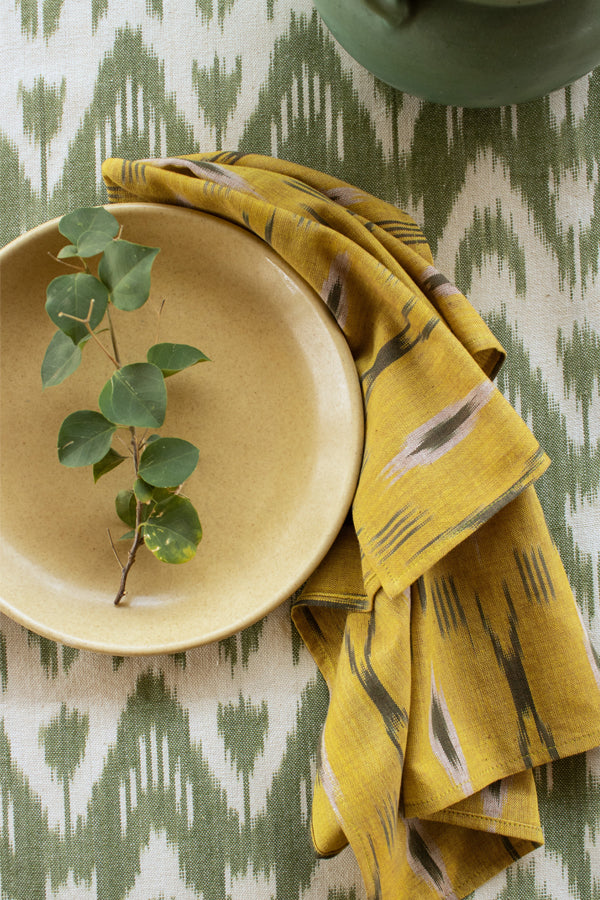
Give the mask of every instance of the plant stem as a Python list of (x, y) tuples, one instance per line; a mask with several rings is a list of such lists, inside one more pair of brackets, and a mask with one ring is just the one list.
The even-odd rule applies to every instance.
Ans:
[(110, 354), (99, 340), (91, 328), (90, 329), (89, 323), (86, 323), (88, 330), (90, 334), (94, 340), (117, 369), (121, 368), (120, 367), (119, 363), (115, 357)]
[(59, 263), (75, 270), (78, 272), (85, 272), (89, 270), (85, 264), (82, 266), (78, 266), (68, 262), (65, 260), (58, 257), (50, 252), (47, 252), (50, 258)]
[(157, 345), (159, 342), (160, 329), (161, 319), (162, 313), (166, 302), (166, 298), (163, 298), (158, 312), (157, 321), (157, 326), (155, 342)]
[[(143, 543), (143, 537), (141, 532), (142, 518), (142, 502), (136, 498), (135, 533), (133, 541), (130, 547), (125, 565), (122, 565), (119, 558), (111, 538), (111, 544), (113, 544), (113, 549), (121, 567), (121, 578), (118, 590), (113, 604), (117, 607), (126, 593), (126, 583), (129, 572), (135, 561), (137, 551)], [(139, 449), (135, 427), (130, 426), (131, 440), (131, 446), (133, 457), (135, 473), (137, 478), (139, 463)]]
[(99, 340), (97, 336), (91, 327), (90, 324), (94, 303), (94, 299), (92, 297), (87, 316), (85, 319), (63, 312), (58, 313), (59, 318), (67, 318), (85, 325), (88, 332), (105, 354), (117, 369), (121, 367), (116, 358), (110, 354)]
[(109, 330), (114, 354), (114, 358), (117, 364), (117, 368), (121, 368), (121, 362), (116, 339), (116, 335), (113, 324), (109, 307), (107, 307), (106, 313), (109, 326)]
[(129, 452), (129, 447), (122, 437), (121, 436), (117, 431), (115, 435), (115, 439), (118, 440), (125, 450), (127, 452)]
[(122, 563), (115, 545), (111, 535), (110, 528), (107, 528), (107, 532), (112, 551), (118, 564), (120, 568), (124, 568)]
[(134, 539), (128, 553), (127, 561), (122, 567), (120, 584), (113, 604), (117, 607), (126, 593), (126, 583), (129, 572), (135, 561), (137, 551), (143, 542), (143, 538), (141, 532), (141, 521), (142, 505), (141, 501), (137, 500), (136, 505), (136, 522)]
[(136, 479), (138, 475), (139, 461), (139, 446), (138, 446), (136, 430), (134, 426), (129, 426), (131, 437), (131, 445), (134, 464), (134, 468), (136, 477)]

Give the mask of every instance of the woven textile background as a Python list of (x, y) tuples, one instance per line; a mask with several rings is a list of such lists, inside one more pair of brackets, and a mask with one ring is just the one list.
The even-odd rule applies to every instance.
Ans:
[[(83, 205), (107, 202), (99, 167), (105, 157), (140, 158), (225, 148), (271, 154), (327, 171), (408, 210), (424, 229), (438, 265), (470, 297), (509, 353), (498, 383), (554, 461), (538, 485), (539, 495), (593, 641), (600, 649), (600, 497), (600, 70), (542, 101), (498, 110), (465, 110), (424, 103), (379, 83), (341, 50), (305, 0), (0, 0), (0, 246), (42, 221)], [(0, 898), (10, 900), (172, 900), (363, 900), (364, 890), (351, 851), (318, 861), (310, 843), (309, 820), (316, 751), (327, 706), (327, 690), (292, 627), (288, 602), (258, 624), (227, 640), (173, 657), (118, 659), (59, 646), (1, 618), (0, 627)], [(598, 900), (600, 896), (600, 750), (549, 766), (536, 774), (546, 845), (473, 894), (474, 900)]]

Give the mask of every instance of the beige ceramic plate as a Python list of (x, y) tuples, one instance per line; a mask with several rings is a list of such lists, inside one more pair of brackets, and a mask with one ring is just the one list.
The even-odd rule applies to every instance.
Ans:
[(0, 609), (28, 628), (70, 645), (118, 654), (173, 652), (227, 636), (259, 619), (291, 594), (318, 564), (336, 536), (352, 501), (362, 449), (362, 404), (354, 365), (344, 338), (322, 302), (292, 270), (263, 243), (236, 226), (214, 217), (175, 207), (136, 204), (112, 207), (129, 240), (162, 248), (154, 265), (152, 295), (141, 311), (118, 314), (121, 357), (128, 362), (144, 360), (146, 348), (155, 340), (159, 302), (165, 297), (160, 339), (194, 344), (212, 359), (168, 380), (169, 404), (163, 434), (186, 438), (200, 447), (200, 463), (185, 489), (199, 511), (205, 534), (193, 561), (176, 566), (160, 563), (143, 548), (130, 574), (128, 599), (123, 607), (112, 606), (120, 573), (106, 537), (107, 525), (116, 537), (125, 530), (114, 513), (114, 495), (132, 480), (124, 465), (94, 484), (89, 469), (66, 469), (57, 462), (56, 437), (62, 419), (74, 409), (96, 409), (99, 390), (111, 373), (110, 363), (90, 344), (80, 369), (61, 385), (42, 392), (39, 367), (54, 328), (44, 311), (46, 284), (67, 270), (48, 256), (66, 243), (54, 221), (39, 227), (0, 250), (1, 426)]

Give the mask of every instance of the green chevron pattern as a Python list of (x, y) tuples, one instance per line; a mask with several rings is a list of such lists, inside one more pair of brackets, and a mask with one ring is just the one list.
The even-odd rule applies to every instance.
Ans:
[[(531, 427), (554, 462), (540, 483), (541, 502), (593, 640), (600, 647), (600, 538), (600, 276), (600, 70), (548, 98), (514, 108), (469, 111), (423, 103), (378, 83), (338, 47), (306, 0), (152, 0), (121, 5), (115, 0), (0, 0), (0, 39), (0, 246), (53, 215), (107, 201), (99, 166), (108, 155), (137, 158), (225, 148), (276, 155), (329, 172), (406, 208), (424, 228), (439, 268), (469, 294), (509, 353), (498, 384)], [(327, 692), (290, 622), (288, 603), (271, 616), (219, 644), (171, 657), (146, 660), (113, 659), (57, 645), (2, 618), (0, 623), (0, 896), (4, 900), (169, 900), (270, 900), (364, 900), (364, 890), (351, 853), (320, 861), (312, 849), (308, 826), (317, 747), (327, 704)], [(546, 845), (474, 893), (474, 900), (600, 900), (600, 752), (555, 763), (537, 774)], [(434, 603), (452, 602), (448, 587), (440, 584)]]

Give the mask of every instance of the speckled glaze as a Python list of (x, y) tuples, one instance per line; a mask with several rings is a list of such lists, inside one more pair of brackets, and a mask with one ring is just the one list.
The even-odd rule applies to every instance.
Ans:
[(343, 47), (358, 61), (382, 80), (406, 92), (431, 101), (449, 105), (485, 107), (518, 103), (542, 96), (577, 79), (600, 63), (600, 0), (315, 0), (315, 4), (326, 24)]
[(224, 220), (176, 207), (134, 204), (110, 207), (124, 225), (126, 239), (161, 248), (154, 267), (152, 294), (146, 306), (132, 314), (114, 311), (123, 360), (139, 361), (156, 338), (158, 306), (165, 297), (159, 337), (198, 345), (212, 360), (168, 380), (169, 404), (163, 433), (189, 439), (200, 448), (200, 465), (185, 487), (201, 518), (204, 536), (194, 560), (181, 566), (164, 565), (143, 549), (129, 577), (130, 598), (121, 609), (112, 605), (119, 574), (106, 534), (107, 526), (116, 537), (125, 530), (114, 512), (114, 494), (132, 480), (124, 465), (94, 484), (89, 469), (66, 469), (57, 462), (56, 436), (63, 417), (78, 408), (96, 409), (98, 392), (111, 373), (110, 363), (90, 344), (80, 369), (65, 382), (42, 393), (39, 367), (54, 329), (44, 310), (45, 288), (52, 277), (68, 271), (49, 256), (65, 244), (54, 221), (37, 228), (0, 251), (1, 418), (0, 447), (0, 609), (34, 631), (73, 646), (120, 654), (170, 653), (226, 636), (259, 619), (292, 593), (318, 564), (340, 529), (353, 497), (362, 453), (363, 425), (362, 401), (354, 364), (343, 336), (319, 297), (264, 243)]

